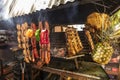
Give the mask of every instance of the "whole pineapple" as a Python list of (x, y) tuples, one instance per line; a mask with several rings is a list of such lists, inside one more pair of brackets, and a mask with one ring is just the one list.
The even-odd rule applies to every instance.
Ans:
[(113, 51), (113, 47), (107, 42), (100, 42), (95, 45), (95, 49), (93, 50), (93, 54), (92, 57), (93, 55), (93, 60), (98, 63), (101, 64), (106, 64), (110, 61)]

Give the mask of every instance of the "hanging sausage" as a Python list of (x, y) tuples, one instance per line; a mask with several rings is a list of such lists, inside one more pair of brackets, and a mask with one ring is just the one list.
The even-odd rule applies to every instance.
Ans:
[(34, 62), (36, 58), (37, 60), (39, 57), (37, 50), (36, 44), (36, 40), (35, 33), (37, 29), (36, 25), (33, 23), (31, 23), (31, 28), (33, 31), (33, 36), (31, 38), (32, 50), (32, 61)]
[(49, 64), (50, 60), (50, 45), (49, 32), (50, 32), (49, 29), (49, 25), (47, 21), (43, 22), (45, 23), (39, 22), (39, 26), (41, 31), (39, 44), (40, 46), (40, 59), (47, 64)]
[[(50, 60), (50, 44), (49, 33), (50, 33), (49, 29), (49, 25), (47, 21), (43, 22), (39, 22), (39, 27), (37, 30), (37, 26), (33, 23), (31, 23), (31, 28), (28, 29), (28, 24), (26, 23), (22, 24), (21, 28), (20, 25), (17, 25), (17, 31), (18, 29), (17, 35), (18, 35), (17, 39), (18, 37), (18, 41), (19, 47), (20, 45), (22, 49), (23, 47), (23, 52), (25, 61), (28, 63), (32, 62), (31, 61), (36, 63), (37, 61), (37, 65), (42, 66), (44, 64), (49, 64)], [(30, 52), (29, 46), (30, 48), (29, 44), (29, 40), (30, 38), (32, 48)], [(38, 40), (39, 42), (40, 50), (38, 54), (38, 51), (37, 49), (39, 48), (36, 44), (37, 44), (37, 43)]]

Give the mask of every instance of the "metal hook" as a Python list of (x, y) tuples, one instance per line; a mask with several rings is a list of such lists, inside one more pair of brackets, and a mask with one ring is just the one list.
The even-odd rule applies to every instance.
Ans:
[(25, 67), (25, 62), (24, 62), (20, 63), (20, 64), (22, 72), (23, 73), (24, 73)]

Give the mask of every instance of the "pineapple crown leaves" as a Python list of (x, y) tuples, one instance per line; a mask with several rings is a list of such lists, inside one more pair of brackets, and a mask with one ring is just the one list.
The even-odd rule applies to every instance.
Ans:
[(111, 21), (112, 24), (110, 25), (113, 26), (113, 27), (119, 23), (120, 21), (120, 10), (119, 10), (111, 16), (112, 23)]
[(107, 30), (103, 30), (99, 33), (96, 34), (98, 38), (99, 38), (101, 42), (105, 41), (110, 42), (118, 43), (118, 39), (120, 38), (120, 29), (116, 31), (113, 31), (112, 27), (108, 28)]

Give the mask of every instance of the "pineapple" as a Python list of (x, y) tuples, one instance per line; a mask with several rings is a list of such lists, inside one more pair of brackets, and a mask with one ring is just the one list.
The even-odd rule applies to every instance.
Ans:
[(113, 47), (107, 42), (100, 42), (95, 45), (95, 49), (93, 51), (93, 60), (98, 63), (101, 64), (106, 64), (110, 61), (113, 51)]
[(114, 51), (113, 46), (112, 48), (112, 44), (116, 43), (116, 39), (117, 39), (120, 37), (119, 33), (120, 35), (120, 29), (116, 31), (112, 32), (110, 32), (112, 31), (108, 29), (107, 31), (101, 33), (99, 37), (100, 38), (100, 42), (97, 42), (95, 46), (95, 48), (92, 53), (93, 60), (98, 63), (101, 64), (107, 64), (109, 62)]
[[(95, 45), (95, 47), (92, 52), (92, 57), (94, 61), (100, 64), (105, 65), (103, 64), (108, 64), (108, 63), (110, 60), (114, 50), (111, 44), (115, 41), (113, 40), (115, 40), (120, 37), (119, 33), (120, 35), (120, 29), (115, 31), (113, 29), (111, 26), (110, 21), (110, 17), (106, 17), (107, 15), (108, 14), (100, 13), (99, 12), (99, 17), (97, 17), (98, 21), (100, 21), (102, 22), (98, 22), (101, 24), (99, 25), (94, 25), (95, 27), (94, 26), (95, 30), (97, 27), (97, 29), (100, 28), (100, 30), (96, 30), (96, 34), (97, 36), (95, 37), (99, 38), (99, 40)], [(94, 24), (96, 23), (92, 22), (91, 21), (91, 26), (90, 27)], [(92, 19), (94, 22), (94, 20), (92, 17), (90, 20), (90, 17), (89, 20), (90, 21)], [(106, 19), (107, 18), (109, 19)]]

